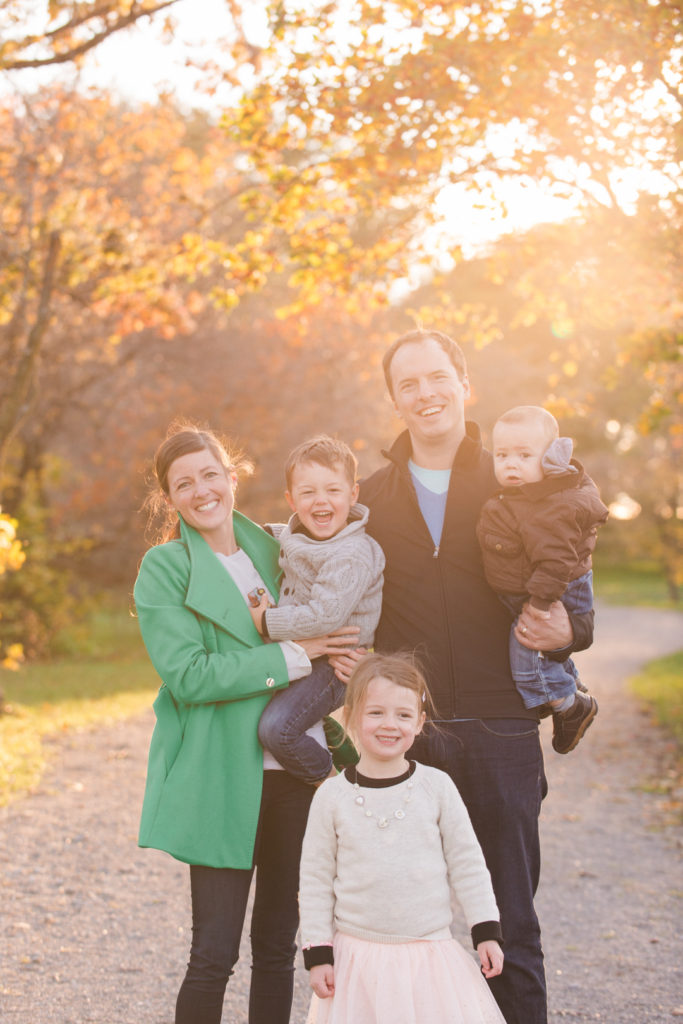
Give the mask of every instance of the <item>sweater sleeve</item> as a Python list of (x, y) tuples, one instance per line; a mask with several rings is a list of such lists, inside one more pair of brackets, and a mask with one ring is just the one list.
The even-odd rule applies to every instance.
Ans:
[[(347, 624), (361, 597), (375, 581), (377, 572), (371, 561), (361, 555), (340, 554), (325, 561), (311, 590), (309, 601), (304, 604), (280, 606), (268, 609), (264, 615), (268, 636), (274, 640), (297, 639), (319, 636), (343, 627)], [(378, 599), (377, 606), (377, 622), (380, 614), (380, 603)]]
[[(333, 940), (335, 899), (334, 882), (337, 872), (337, 840), (334, 817), (335, 793), (334, 779), (318, 788), (311, 804), (302, 850), (300, 866), (300, 888), (299, 897), (301, 921), (301, 937), (303, 949), (330, 948)], [(332, 962), (328, 958), (316, 962)]]
[(247, 640), (235, 639), (235, 650), (222, 652), (208, 650), (199, 617), (185, 605), (189, 574), (189, 562), (182, 546), (162, 545), (147, 552), (141, 566), (134, 592), (136, 609), (144, 642), (155, 669), (179, 704), (199, 704), (242, 699), (262, 694), (269, 694), (288, 685), (288, 673), (284, 656), (279, 644), (264, 644), (254, 629), (253, 645)]
[(441, 808), (439, 824), (450, 886), (462, 908), (472, 935), (473, 944), (492, 938), (501, 941), (500, 918), (489, 873), (479, 844), (463, 801), (455, 785), (450, 778), (443, 773), (439, 773), (441, 788)]

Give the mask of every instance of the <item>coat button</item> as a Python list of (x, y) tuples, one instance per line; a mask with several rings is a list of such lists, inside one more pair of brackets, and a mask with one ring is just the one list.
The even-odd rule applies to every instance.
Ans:
[(495, 549), (498, 551), (502, 550), (502, 546), (499, 542), (495, 545)]
[(271, 677), (270, 677), (266, 679), (266, 685), (267, 687), (271, 687), (275, 685), (275, 680)]

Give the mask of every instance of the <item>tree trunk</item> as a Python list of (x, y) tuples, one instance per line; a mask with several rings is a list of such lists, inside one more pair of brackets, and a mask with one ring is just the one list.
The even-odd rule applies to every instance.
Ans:
[(0, 478), (1, 478), (10, 442), (25, 413), (25, 406), (36, 377), (42, 343), (51, 319), (51, 302), (56, 276), (61, 240), (60, 232), (54, 231), (49, 235), (48, 249), (44, 267), (38, 307), (34, 324), (29, 332), (26, 345), (14, 373), (6, 398), (0, 411)]

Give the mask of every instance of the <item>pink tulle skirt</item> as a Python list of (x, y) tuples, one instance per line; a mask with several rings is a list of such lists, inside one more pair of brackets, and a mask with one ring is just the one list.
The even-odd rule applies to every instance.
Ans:
[(321, 1000), (313, 996), (306, 1024), (505, 1024), (504, 1019), (476, 963), (455, 939), (387, 944), (373, 942), (338, 933), (334, 938), (335, 978), (335, 995), (329, 999)]

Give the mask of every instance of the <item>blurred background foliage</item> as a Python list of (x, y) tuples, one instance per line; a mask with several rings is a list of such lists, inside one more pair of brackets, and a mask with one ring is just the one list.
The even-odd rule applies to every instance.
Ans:
[[(488, 0), (481, 2), (266, 0), (255, 5), (225, 0), (232, 30), (195, 59), (206, 94), (228, 85), (232, 102), (192, 108), (168, 91), (140, 104), (78, 79), (85, 62), (106, 39), (152, 17), (173, 37), (175, 11), (192, 2), (54, 1), (27, 26), (24, 3), (0, 0), (0, 422), (0, 658), (6, 668), (54, 653), (54, 638), (111, 590), (128, 597), (146, 543), (143, 503), (150, 457), (175, 416), (207, 423), (244, 447), (258, 469), (238, 494), (241, 508), (260, 522), (284, 517), (282, 462), (289, 447), (316, 431), (338, 434), (355, 447), (363, 475), (375, 469), (399, 425), (384, 394), (379, 362), (389, 340), (417, 324), (447, 331), (462, 341), (474, 390), (471, 411), (488, 436), (497, 414), (514, 403), (540, 403), (554, 411), (613, 512), (599, 540), (601, 566), (643, 563), (664, 577), (670, 601), (678, 601), (683, 580), (681, 130), (683, 19), (680, 4), (658, 0)], [(483, 240), (444, 224), (444, 205), (487, 210), (495, 230)], [(543, 218), (543, 196), (562, 202), (563, 218)], [(526, 195), (523, 228), (509, 215)], [(48, 68), (49, 80), (25, 79)], [(257, 7), (258, 39), (249, 21)]]

